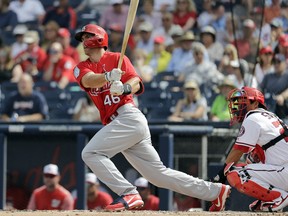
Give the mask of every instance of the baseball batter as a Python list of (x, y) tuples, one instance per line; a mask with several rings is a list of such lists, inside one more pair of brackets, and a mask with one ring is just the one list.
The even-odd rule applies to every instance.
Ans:
[(74, 70), (74, 75), (80, 85), (89, 95), (100, 112), (102, 122), (105, 126), (99, 131), (93, 137), (82, 151), (82, 157), (84, 161), (100, 180), (120, 197), (104, 208), (109, 211), (120, 211), (125, 209), (129, 210), (139, 208), (143, 206), (143, 201), (136, 188), (124, 178), (110, 159), (116, 154), (121, 152), (134, 168), (138, 170), (140, 174), (153, 184), (159, 187), (170, 189), (179, 193), (205, 200), (212, 201), (211, 211), (220, 211), (224, 209), (226, 199), (230, 192), (230, 186), (218, 183), (213, 183), (202, 180), (178, 171), (173, 170), (165, 167), (161, 161), (157, 152), (152, 145), (150, 132), (146, 118), (136, 106), (133, 101), (133, 94), (141, 94), (144, 90), (142, 81), (135, 71), (129, 60), (125, 55), (121, 69), (117, 69), (120, 53), (114, 53), (107, 51), (108, 45), (108, 36), (104, 29), (99, 26), (92, 24), (88, 24), (82, 28), (80, 32), (76, 33), (75, 38), (83, 43), (85, 53), (89, 58), (85, 61), (79, 63)]
[[(237, 139), (232, 149), (227, 157), (225, 165), (218, 175), (215, 181), (225, 182), (226, 178), (230, 184), (242, 193), (257, 199), (256, 201), (249, 205), (250, 210), (255, 211), (280, 211), (288, 205), (288, 142), (288, 130), (286, 125), (274, 114), (266, 110), (263, 94), (258, 89), (247, 87), (240, 89), (235, 89), (230, 92), (229, 101), (229, 108), (231, 116), (231, 124), (238, 122), (242, 123)], [(237, 164), (241, 157), (244, 153), (248, 153), (247, 163)]]

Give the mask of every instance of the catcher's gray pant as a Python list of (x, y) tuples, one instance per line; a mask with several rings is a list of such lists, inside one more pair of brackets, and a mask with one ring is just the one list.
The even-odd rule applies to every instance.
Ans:
[(182, 194), (209, 201), (212, 201), (218, 197), (221, 189), (221, 184), (211, 183), (175, 170), (165, 167), (161, 161), (157, 152), (152, 145), (150, 132), (146, 118), (138, 108), (134, 107), (130, 104), (126, 104), (117, 110), (118, 116), (110, 123), (97, 132), (82, 151), (82, 157), (84, 161), (100, 180), (119, 196), (127, 194), (134, 194), (138, 193), (135, 187), (124, 178), (110, 159), (112, 157), (118, 153), (121, 152), (129, 162), (143, 177), (156, 186), (169, 189)]

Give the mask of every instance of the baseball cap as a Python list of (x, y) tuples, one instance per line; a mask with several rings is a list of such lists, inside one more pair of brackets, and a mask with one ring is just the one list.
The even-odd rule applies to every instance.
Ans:
[(252, 29), (256, 27), (255, 22), (251, 19), (245, 19), (243, 23), (244, 28), (245, 27), (252, 28)]
[(85, 176), (85, 181), (88, 183), (95, 184), (99, 184), (99, 183), (98, 179), (94, 173), (87, 173)]
[(138, 187), (147, 188), (149, 185), (148, 181), (144, 178), (142, 177), (140, 177), (136, 179), (134, 183), (135, 186)]
[(177, 25), (174, 25), (169, 29), (168, 34), (173, 37), (174, 36), (182, 36), (184, 32), (181, 26)]
[(139, 26), (139, 31), (151, 32), (153, 29), (153, 25), (149, 22), (143, 21), (145, 22), (142, 22)]
[(260, 55), (268, 53), (271, 53), (272, 55), (273, 51), (271, 47), (272, 46), (267, 46), (262, 48), (261, 48), (259, 52)]
[(184, 88), (187, 89), (197, 89), (198, 87), (198, 86), (197, 82), (193, 80), (188, 80), (190, 81), (186, 81), (184, 84)]
[(224, 80), (219, 84), (219, 88), (226, 86), (233, 88), (233, 89), (237, 87), (235, 86), (234, 82), (229, 78), (228, 77), (224, 78)]
[(165, 38), (161, 36), (156, 36), (154, 39), (154, 43), (159, 44), (163, 44), (165, 40)]
[(211, 35), (216, 35), (216, 33), (215, 29), (211, 26), (207, 25), (209, 26), (204, 26), (201, 30), (201, 34), (206, 33), (213, 34)]
[(34, 43), (39, 41), (39, 35), (37, 31), (31, 30), (32, 31), (27, 31), (24, 35), (23, 42), (29, 44)]
[(179, 39), (181, 41), (194, 41), (195, 39), (194, 33), (192, 31), (188, 31), (184, 33)]
[(24, 35), (28, 30), (27, 26), (23, 24), (19, 24), (18, 26), (17, 24), (13, 30), (13, 35)]
[(282, 27), (283, 27), (283, 23), (282, 20), (278, 19), (280, 18), (275, 18), (270, 22), (270, 26), (277, 28)]
[(71, 35), (68, 29), (66, 28), (60, 28), (58, 31), (58, 36), (62, 37), (63, 38), (69, 38)]
[(110, 4), (112, 5), (117, 4), (123, 4), (123, 0), (110, 0)]
[(59, 170), (57, 165), (53, 164), (49, 164), (45, 166), (44, 165), (43, 174), (46, 174), (59, 175)]

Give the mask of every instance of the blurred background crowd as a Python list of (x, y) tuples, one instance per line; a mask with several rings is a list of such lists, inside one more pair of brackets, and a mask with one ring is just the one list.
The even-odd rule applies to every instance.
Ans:
[[(140, 0), (135, 22), (130, 36), (126, 53), (145, 83), (146, 91), (143, 95), (135, 97), (135, 101), (150, 121), (159, 120), (178, 121), (229, 121), (229, 115), (225, 98), (230, 89), (247, 85), (256, 87), (263, 91), (269, 108), (282, 118), (286, 118), (288, 114), (288, 76), (287, 72), (288, 44), (288, 0), (264, 0), (260, 1), (238, 0), (145, 0)], [(73, 75), (73, 68), (79, 61), (87, 59), (81, 45), (74, 38), (74, 34), (86, 24), (95, 23), (105, 28), (109, 35), (109, 51), (121, 51), (122, 40), (130, 1), (122, 0), (56, 0), (52, 1), (36, 0), (1, 0), (0, 5), (0, 53), (1, 119), (5, 121), (17, 121), (62, 120), (99, 121), (99, 112), (91, 107), (91, 102), (76, 85)], [(24, 98), (33, 95), (33, 102), (37, 101), (37, 108)]]

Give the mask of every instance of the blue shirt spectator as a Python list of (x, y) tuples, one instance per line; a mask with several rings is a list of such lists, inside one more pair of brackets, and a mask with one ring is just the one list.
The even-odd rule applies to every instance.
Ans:
[(0, 4), (0, 29), (3, 30), (12, 30), (17, 25), (18, 21), (17, 16), (15, 12), (9, 9), (9, 1), (7, 0), (2, 0), (2, 4)]

